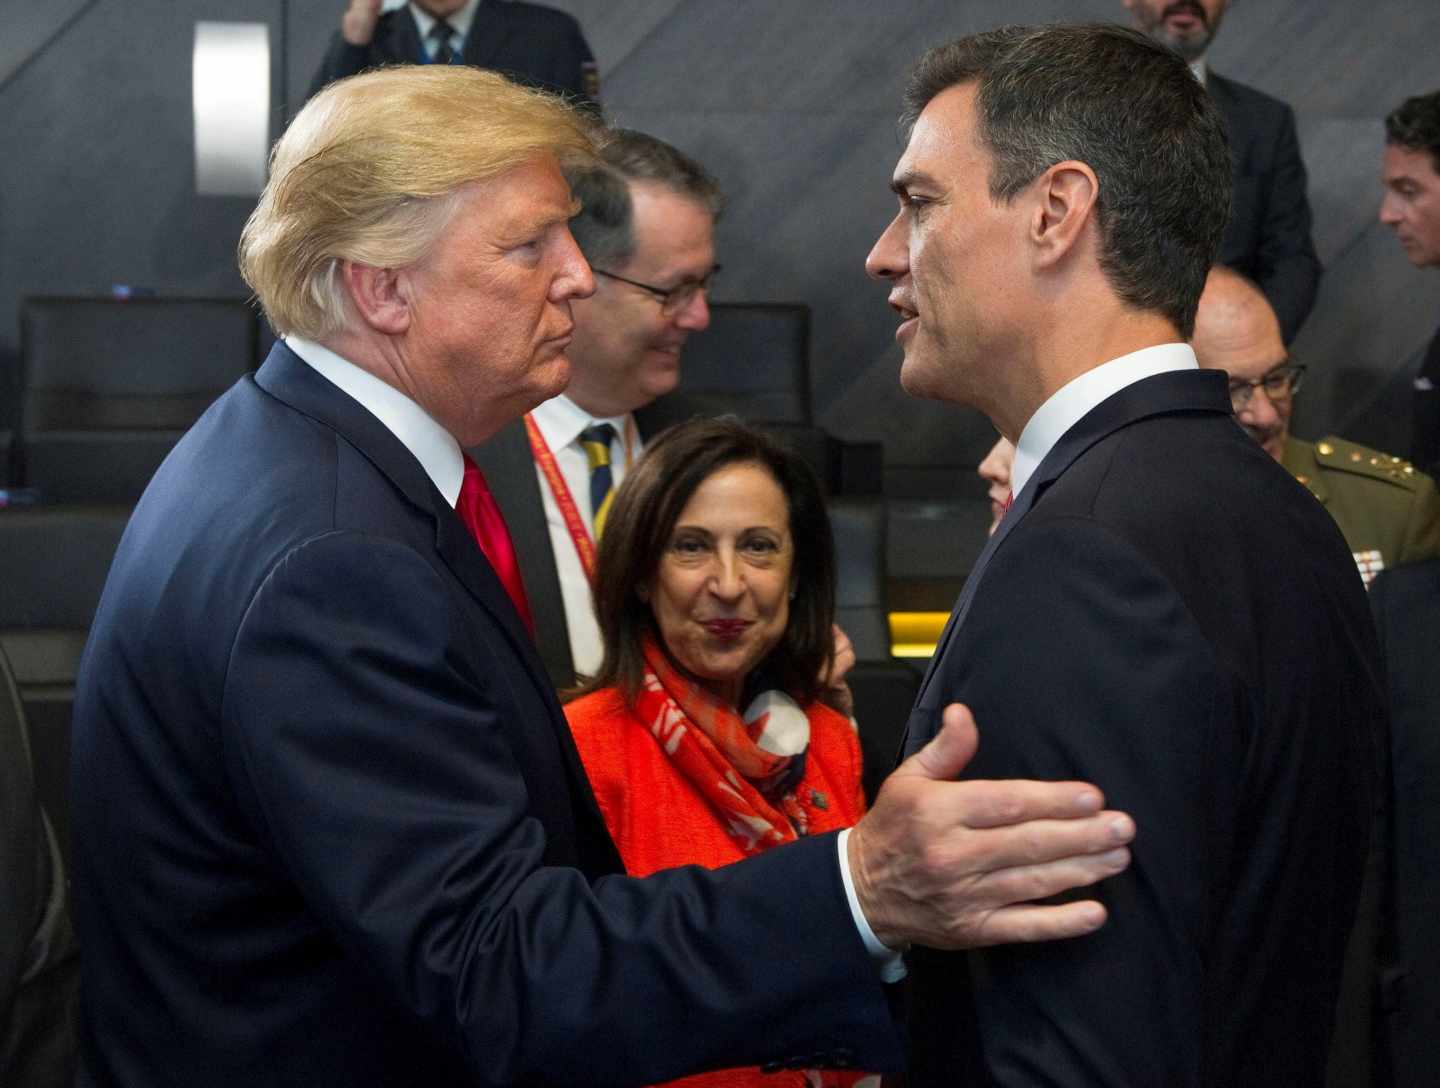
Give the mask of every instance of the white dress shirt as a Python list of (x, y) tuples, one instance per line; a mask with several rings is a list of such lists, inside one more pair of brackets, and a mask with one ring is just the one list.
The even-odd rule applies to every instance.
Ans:
[[(531, 415), (551, 452), (587, 530), (594, 535), (589, 462), (578, 436), (593, 423), (609, 423), (616, 431), (611, 446), (612, 488), (619, 488), (631, 461), (640, 455), (640, 441), (631, 416), (592, 417), (562, 393), (534, 409)], [(589, 676), (598, 672), (603, 654), (590, 583), (581, 564), (578, 552), (547, 480), (537, 462), (536, 468), (565, 614), (573, 665), (577, 674)], [(634, 448), (625, 450), (628, 435)]]
[[(284, 340), (296, 355), (376, 417), (413, 455), (452, 508), (458, 500), (464, 468), (464, 455), (456, 440), (415, 402), (390, 385), (319, 344), (291, 335)], [(884, 981), (893, 982), (906, 974), (900, 955), (879, 942), (861, 911), (849, 866), (846, 845), (850, 830), (844, 830), (836, 840), (842, 881), (855, 924)], [(534, 418), (559, 462), (562, 452), (555, 442), (570, 426), (548, 433), (541, 414), (566, 420), (581, 419), (567, 444), (579, 445), (573, 440), (593, 420), (562, 395), (536, 408)], [(558, 570), (567, 551), (584, 581), (574, 546), (562, 522), (563, 544), (555, 535), (555, 520), (560, 516), (543, 478), (540, 487), (545, 499)], [(588, 463), (579, 449), (581, 472), (578, 482), (562, 460), (562, 471), (586, 522), (590, 524)], [(617, 487), (625, 469), (623, 447), (627, 416), (601, 420), (617, 426), (621, 450), (612, 449), (612, 471), (617, 472), (614, 482)], [(589, 586), (585, 581), (585, 613), (594, 626), (593, 607), (590, 603)], [(567, 621), (571, 604), (566, 597)]]
[(464, 470), (463, 452), (454, 438), (420, 406), (399, 390), (319, 344), (290, 334), (284, 341), (296, 355), (376, 417), (415, 457), (447, 502), (454, 507), (458, 501)]
[(1102, 364), (1073, 379), (1044, 402), (1026, 424), (1017, 443), (1011, 471), (1011, 494), (1019, 495), (1043, 459), (1070, 428), (1093, 409), (1116, 392), (1145, 378), (1167, 372), (1199, 368), (1196, 358), (1189, 344), (1169, 343), (1142, 349)]

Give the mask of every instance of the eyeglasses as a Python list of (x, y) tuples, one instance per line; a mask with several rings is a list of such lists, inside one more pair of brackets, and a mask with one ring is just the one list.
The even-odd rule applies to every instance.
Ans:
[(1256, 388), (1263, 388), (1268, 399), (1274, 402), (1287, 400), (1300, 389), (1307, 367), (1302, 364), (1283, 364), (1272, 369), (1260, 378), (1251, 380), (1230, 380), (1229, 391), (1233, 409), (1238, 412), (1247, 407)]
[(592, 268), (595, 274), (641, 289), (660, 300), (662, 314), (667, 317), (672, 317), (684, 310), (700, 293), (708, 296), (712, 280), (722, 269), (717, 263), (705, 276), (698, 280), (687, 281), (669, 289), (659, 287), (632, 279), (598, 268)]

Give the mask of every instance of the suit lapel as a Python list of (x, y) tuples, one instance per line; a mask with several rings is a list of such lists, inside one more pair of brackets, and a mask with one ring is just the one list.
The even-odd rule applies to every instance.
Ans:
[(461, 52), (465, 63), (479, 67), (491, 67), (511, 33), (510, 19), (503, 3), (483, 2), (477, 6)]
[(505, 519), (521, 559), (521, 574), (536, 625), (535, 640), (553, 686), (568, 687), (574, 682), (574, 669), (557, 567), (545, 516), (543, 496), (523, 422), (517, 421), (506, 426), (488, 441), (467, 451), (482, 470)]
[(407, 58), (414, 63), (428, 63), (429, 57), (422, 45), (417, 24), (408, 4), (403, 8), (395, 11), (392, 16), (382, 22), (381, 26), (385, 27), (389, 37), (388, 43), (375, 42), (381, 55), (398, 58)]
[(299, 412), (334, 430), (371, 462), (418, 514), (429, 518), (435, 526), (435, 543), (442, 560), (506, 635), (542, 690), (551, 687), (531, 639), (488, 561), (414, 456), (376, 417), (295, 355), (283, 341), (278, 341), (255, 377), (258, 385)]
[[(1221, 372), (1184, 370), (1155, 375), (1123, 388), (1092, 409), (1062, 436), (1037, 468), (986, 545), (966, 581), (922, 681), (901, 748), (901, 759), (911, 754), (932, 737), (941, 707), (930, 705), (927, 698), (934, 677), (943, 667), (954, 634), (963, 623), (991, 558), (1058, 477), (1096, 443), (1128, 425), (1153, 415), (1192, 411), (1231, 414), (1226, 378)], [(928, 732), (921, 722), (930, 722)]]

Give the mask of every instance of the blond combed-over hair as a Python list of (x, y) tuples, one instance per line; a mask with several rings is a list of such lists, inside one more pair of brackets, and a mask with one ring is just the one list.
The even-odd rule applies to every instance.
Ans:
[(240, 273), (256, 294), (275, 331), (322, 341), (346, 329), (349, 312), (337, 269), (342, 260), (393, 268), (414, 264), (430, 250), (458, 206), (462, 186), (488, 180), (545, 155), (570, 168), (594, 160), (596, 123), (555, 96), (518, 86), (498, 74), (464, 66), (429, 65), (385, 68), (338, 81), (317, 94), (299, 113), (271, 152), (269, 181), (242, 232), (238, 248)]

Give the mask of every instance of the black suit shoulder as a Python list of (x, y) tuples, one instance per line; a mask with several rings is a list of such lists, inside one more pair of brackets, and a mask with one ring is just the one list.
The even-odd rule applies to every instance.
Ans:
[[(1263, 1083), (1320, 1084), (1341, 958), (1365, 848), (1370, 726), (1381, 716), (1373, 642), (1363, 593), (1343, 541), (1318, 505), (1219, 410), (1152, 413), (1095, 435), (998, 543), (923, 701), (926, 714), (954, 699), (968, 703), (982, 724), (984, 740), (966, 776), (1090, 779), (1144, 828), (1132, 848), (1133, 867), (1100, 888), (1111, 921), (1087, 941), (989, 950), (960, 957), (924, 953), (915, 964), (914, 1084), (955, 1084), (957, 1068), (993, 1084), (1213, 1085)], [(946, 1025), (976, 1023), (982, 1046)]]

